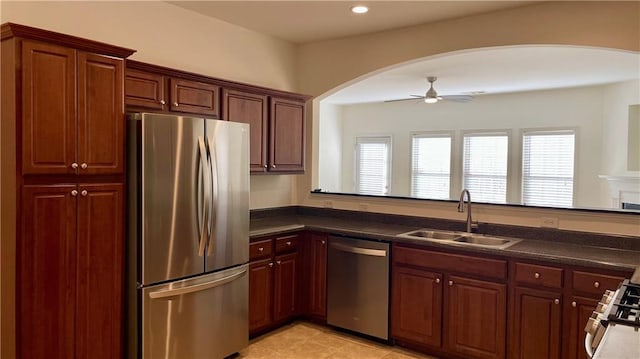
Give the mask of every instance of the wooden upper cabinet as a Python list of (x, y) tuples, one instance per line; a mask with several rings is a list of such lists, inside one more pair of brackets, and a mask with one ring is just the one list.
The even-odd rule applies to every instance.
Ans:
[(305, 168), (305, 106), (304, 102), (290, 100), (272, 97), (270, 105), (270, 145), (269, 172), (304, 172)]
[(170, 91), (171, 95), (170, 110), (173, 111), (194, 113), (204, 115), (210, 118), (219, 118), (219, 102), (218, 98), (220, 89), (219, 86), (210, 84), (180, 79), (170, 78)]
[(113, 319), (123, 317), (123, 311), (124, 259), (124, 184), (80, 184), (78, 188), (77, 243), (77, 302), (76, 336), (77, 358), (116, 358), (122, 356), (122, 346), (120, 321)]
[(562, 335), (561, 326), (562, 309), (560, 293), (517, 287), (514, 292), (515, 309), (511, 322), (513, 326), (511, 333), (511, 358), (532, 359), (542, 358), (557, 359), (561, 357), (561, 339)]
[(125, 103), (129, 106), (141, 107), (156, 110), (166, 110), (166, 103), (165, 78), (163, 75), (147, 72), (139, 71), (127, 68), (125, 80)]
[(76, 49), (28, 40), (23, 40), (22, 45), (22, 110), (23, 114), (22, 127), (22, 174), (72, 174), (77, 172), (72, 166), (76, 161)]
[(124, 172), (124, 129), (125, 123), (123, 103), (123, 60), (84, 52), (78, 52), (78, 120), (77, 143), (77, 161), (80, 166), (78, 174), (119, 174)]
[(19, 303), (17, 316), (18, 324), (18, 345), (22, 358), (75, 358), (75, 313), (76, 293), (75, 289), (76, 267), (76, 199), (71, 192), (77, 189), (75, 185), (43, 185), (41, 186), (25, 186), (22, 190), (22, 233), (16, 249), (18, 261), (17, 277)]
[(222, 105), (223, 111), (222, 119), (228, 121), (246, 123), (250, 125), (250, 172), (267, 172), (267, 143), (268, 137), (267, 96), (226, 89), (222, 89), (223, 101)]
[(451, 275), (446, 277), (447, 284), (445, 311), (447, 320), (444, 329), (446, 347), (450, 351), (467, 358), (505, 358), (506, 346), (506, 285), (497, 283), (460, 277)]

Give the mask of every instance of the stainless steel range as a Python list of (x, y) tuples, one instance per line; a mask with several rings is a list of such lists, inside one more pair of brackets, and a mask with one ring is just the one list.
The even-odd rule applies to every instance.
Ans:
[(640, 284), (629, 280), (624, 280), (615, 292), (606, 291), (596, 309), (589, 320), (586, 327), (585, 348), (589, 356), (595, 359), (606, 359), (610, 358), (620, 359), (631, 358), (635, 359), (640, 358)]

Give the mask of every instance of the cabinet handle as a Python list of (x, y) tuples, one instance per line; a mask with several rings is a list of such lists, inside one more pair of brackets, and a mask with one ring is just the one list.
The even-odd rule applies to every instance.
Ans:
[(73, 169), (77, 169), (78, 168), (78, 164), (74, 162), (74, 163), (71, 164), (71, 168)]
[(161, 105), (165, 105), (166, 104), (165, 100), (160, 100), (159, 102)]
[(574, 300), (571, 304), (571, 306), (575, 308), (577, 305), (577, 304)]
[(78, 191), (74, 189), (74, 190), (71, 191), (71, 195), (75, 197), (76, 195), (77, 197)]
[(271, 261), (268, 265), (269, 267), (273, 267), (274, 263), (272, 262)]
[(88, 192), (87, 190), (82, 190), (81, 193), (82, 196), (87, 196)]
[(556, 304), (556, 305), (560, 303), (560, 300), (558, 299), (554, 299), (554, 304)]
[(541, 273), (535, 272), (534, 276), (536, 279), (540, 278), (541, 275), (539, 274)]
[(263, 247), (259, 247), (258, 250), (259, 252), (263, 252), (264, 250), (264, 248)]
[(174, 102), (174, 105), (173, 103), (174, 107), (178, 107), (179, 106), (178, 102)]
[(599, 288), (600, 286), (600, 284), (597, 280), (595, 283), (594, 281), (594, 286), (595, 288)]
[(275, 164), (270, 167), (275, 168), (276, 168), (276, 165)]
[(279, 260), (275, 262), (279, 265), (281, 264), (281, 261)]
[(451, 279), (448, 283), (449, 286), (453, 286), (454, 284), (454, 283)]
[(88, 166), (87, 163), (83, 163), (79, 166), (83, 169), (87, 169)]
[(291, 246), (292, 244), (292, 242), (291, 241), (287, 241), (286, 244), (287, 246)]
[(435, 283), (439, 284), (441, 281), (439, 278), (436, 278), (435, 281)]

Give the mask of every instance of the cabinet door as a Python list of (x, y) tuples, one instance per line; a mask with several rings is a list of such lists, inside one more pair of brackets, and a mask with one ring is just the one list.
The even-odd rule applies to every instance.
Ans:
[(219, 87), (214, 85), (178, 79), (170, 79), (170, 88), (171, 94), (170, 111), (186, 112), (205, 115), (206, 117), (216, 119), (219, 117), (219, 102), (218, 98), (219, 94)]
[(78, 174), (123, 174), (125, 140), (124, 139), (124, 131), (125, 121), (123, 107), (123, 60), (84, 52), (78, 52), (78, 111), (77, 156), (80, 167)]
[(60, 46), (26, 40), (22, 41), (22, 99), (23, 103), (22, 138), (22, 174), (72, 174), (77, 172), (71, 165), (76, 161), (76, 96), (75, 92), (76, 76), (76, 50)]
[(297, 252), (288, 254), (276, 256), (275, 261), (274, 306), (274, 321), (279, 321), (288, 318), (297, 314), (297, 271)]
[(599, 300), (590, 298), (574, 296), (572, 297), (564, 314), (565, 323), (566, 342), (564, 346), (564, 353), (562, 357), (568, 359), (586, 359), (588, 358), (584, 345), (585, 334), (584, 329), (591, 314), (595, 310)]
[(454, 276), (448, 276), (445, 303), (446, 322), (444, 326), (446, 349), (468, 358), (504, 358), (506, 349), (506, 285), (502, 284)]
[(265, 172), (267, 169), (267, 134), (268, 130), (267, 123), (267, 97), (265, 96), (224, 89), (223, 92), (223, 114), (222, 119), (229, 121), (247, 123), (250, 125), (250, 172)]
[(391, 307), (392, 336), (396, 339), (402, 339), (437, 347), (441, 346), (442, 318), (442, 274), (400, 267), (395, 266), (393, 270), (392, 302)]
[(513, 328), (511, 341), (512, 345), (511, 352), (511, 358), (528, 359), (546, 358), (553, 359), (560, 358), (561, 350), (561, 316), (560, 293), (544, 291), (520, 287), (516, 287), (514, 293), (515, 308), (512, 320)]
[(19, 311), (17, 315), (18, 331), (18, 350), (23, 358), (74, 358), (75, 339), (76, 227), (76, 198), (71, 193), (76, 190), (76, 185), (43, 185), (41, 186), (24, 186), (22, 192), (22, 235), (17, 242), (18, 276), (17, 290)]
[(124, 214), (123, 210), (124, 186), (120, 184), (92, 184), (90, 185), (79, 185), (77, 233), (77, 302), (76, 341), (78, 358), (116, 358), (122, 356), (122, 325), (123, 309), (122, 304), (124, 281), (124, 226)]
[(271, 259), (251, 263), (249, 267), (249, 329), (251, 333), (259, 329), (267, 326), (272, 323), (272, 307), (273, 285), (273, 263)]
[(304, 172), (305, 168), (305, 108), (304, 103), (300, 102), (275, 98), (272, 98), (270, 108), (270, 147), (269, 172)]
[(308, 241), (309, 251), (308, 263), (309, 269), (309, 275), (307, 283), (308, 287), (308, 314), (322, 318), (326, 318), (327, 312), (326, 302), (327, 270), (327, 235), (320, 233), (311, 233), (309, 243)]
[(162, 75), (140, 71), (127, 69), (125, 80), (125, 104), (128, 106), (141, 107), (156, 110), (166, 110), (165, 86), (164, 79)]

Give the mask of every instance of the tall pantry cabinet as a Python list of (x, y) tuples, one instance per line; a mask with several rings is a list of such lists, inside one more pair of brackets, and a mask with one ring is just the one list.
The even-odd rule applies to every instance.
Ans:
[[(124, 59), (135, 51), (74, 37), (10, 23), (2, 25), (2, 118), (0, 132), (2, 183), (1, 261), (2, 277), (2, 356), (13, 350), (18, 358), (114, 358), (122, 356), (124, 237), (124, 163), (125, 156), (124, 77)], [(15, 317), (7, 316), (13, 306)]]

